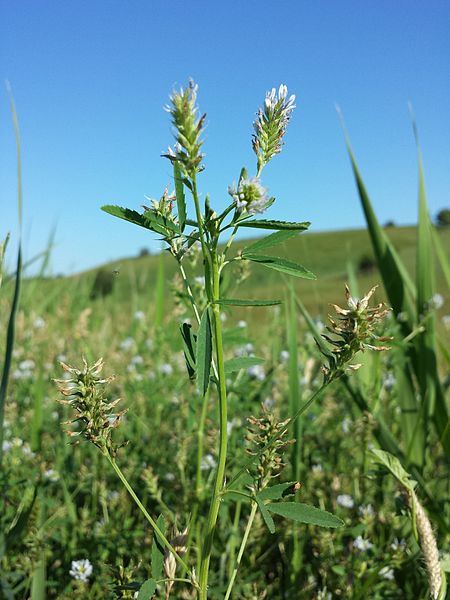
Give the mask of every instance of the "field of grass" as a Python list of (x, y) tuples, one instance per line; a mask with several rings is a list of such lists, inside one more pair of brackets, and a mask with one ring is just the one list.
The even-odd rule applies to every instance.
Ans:
[[(117, 437), (130, 443), (118, 453), (118, 461), (151, 515), (164, 514), (171, 527), (180, 531), (190, 524), (192, 507), (206, 511), (205, 499), (196, 482), (200, 401), (187, 377), (178, 331), (180, 322), (193, 316), (173, 295), (175, 267), (168, 256), (127, 259), (103, 268), (107, 272), (115, 271), (113, 293), (96, 299), (90, 298), (96, 270), (69, 278), (25, 280), (17, 318), (17, 331), (6, 410), (3, 494), (7, 549), (0, 560), (3, 598), (101, 598), (132, 597), (134, 592), (119, 589), (121, 583), (137, 585), (150, 576), (152, 535), (141, 515), (97, 450), (85, 443), (71, 447), (61, 424), (71, 413), (60, 403), (52, 378), (63, 376), (59, 361), (80, 366), (83, 355), (90, 363), (102, 355), (107, 375), (116, 374), (110, 394), (121, 397), (128, 411)], [(261, 516), (256, 517), (233, 598), (427, 598), (427, 577), (419, 546), (405, 512), (405, 500), (399, 488), (374, 464), (368, 449), (380, 443), (376, 435), (380, 422), (388, 422), (390, 433), (401, 443), (396, 354), (383, 353), (383, 357), (367, 355), (364, 366), (355, 376), (356, 388), (337, 383), (318, 404), (313, 405), (302, 422), (300, 500), (333, 512), (346, 523), (341, 529), (326, 529), (280, 521), (274, 536), (265, 530)], [(239, 371), (230, 386), (229, 437), (231, 448), (230, 475), (245, 459), (247, 417), (260, 413), (261, 402), (282, 418), (289, 416), (292, 343), (285, 312), (289, 302), (277, 307), (250, 309), (238, 307), (226, 311), (225, 332), (228, 356), (253, 353), (265, 360), (263, 367)], [(357, 270), (359, 258), (372, 253), (367, 231), (303, 234), (287, 242), (282, 252), (316, 272), (317, 281), (298, 280), (295, 292), (315, 318), (325, 320), (329, 302), (343, 303), (343, 287), (348, 278), (348, 261)], [(245, 500), (233, 505), (225, 501), (215, 556), (216, 569), (211, 584), (211, 598), (222, 598), (249, 511)], [(300, 398), (305, 400), (319, 384), (321, 358), (299, 313), (293, 318), (297, 328), (296, 355)], [(239, 289), (240, 298), (288, 298), (286, 283), (282, 275), (256, 267)], [(421, 473), (436, 504), (444, 511), (446, 467), (434, 433), (428, 440), (430, 451)], [(211, 393), (200, 473), (202, 489), (211, 485), (215, 461), (216, 416), (214, 394)], [(411, 272), (414, 268), (416, 228), (391, 228), (388, 233)], [(70, 576), (72, 560), (88, 559), (94, 568), (86, 583)], [(437, 313), (443, 339), (448, 339), (448, 297)], [(376, 270), (356, 278), (362, 292), (381, 279)], [(3, 285), (2, 306), (3, 324), (12, 290), (12, 281)], [(193, 597), (181, 582), (172, 591), (172, 598)], [(363, 392), (370, 410), (361, 410), (351, 394)], [(449, 250), (450, 231), (441, 231), (442, 243)], [(292, 480), (288, 457), (282, 480)], [(300, 561), (294, 570), (290, 557), (295, 548)], [(449, 532), (440, 524), (442, 548)], [(398, 337), (398, 329), (391, 323), (389, 332)], [(165, 286), (157, 291), (158, 273)], [(189, 555), (195, 560), (195, 543)], [(16, 535), (9, 541), (8, 528)]]

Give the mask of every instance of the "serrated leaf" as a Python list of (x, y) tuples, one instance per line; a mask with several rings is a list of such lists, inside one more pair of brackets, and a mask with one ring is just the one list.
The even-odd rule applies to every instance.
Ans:
[(154, 597), (156, 590), (157, 584), (154, 579), (149, 579), (143, 583), (138, 593), (137, 600), (150, 600)]
[(298, 230), (286, 230), (284, 231), (277, 231), (259, 240), (247, 247), (242, 250), (242, 255), (245, 256), (245, 254), (250, 253), (258, 252), (275, 246), (286, 241), (291, 238), (298, 235)]
[(413, 491), (417, 484), (411, 477), (409, 473), (404, 469), (399, 459), (388, 452), (378, 449), (373, 449), (372, 452), (378, 462), (384, 465), (404, 487), (412, 491)]
[(143, 215), (134, 210), (114, 205), (106, 205), (101, 207), (102, 210), (107, 213), (127, 221), (135, 224), (159, 234), (166, 236), (170, 232), (180, 234), (181, 232), (180, 228), (174, 223), (161, 215), (157, 215), (151, 211), (146, 211)]
[(263, 519), (271, 534), (275, 533), (275, 524), (263, 501), (262, 501), (260, 497), (256, 496), (256, 501), (259, 509), (263, 518)]
[(246, 227), (263, 229), (276, 230), (293, 230), (302, 231), (308, 229), (310, 225), (310, 222), (293, 222), (273, 220), (251, 220), (235, 223), (240, 227)]
[(174, 177), (176, 198), (177, 202), (178, 214), (178, 218), (180, 226), (180, 230), (183, 231), (185, 227), (186, 223), (186, 203), (183, 184), (183, 180), (179, 164), (175, 160), (174, 165)]
[(202, 316), (198, 332), (196, 352), (197, 378), (197, 387), (199, 394), (203, 396), (206, 392), (209, 384), (212, 355), (212, 339), (211, 326), (208, 308), (206, 308)]
[(316, 279), (315, 275), (304, 267), (303, 266), (286, 259), (274, 256), (268, 256), (250, 253), (247, 253), (243, 258), (260, 264), (268, 268), (272, 269), (297, 277), (309, 279)]
[(225, 373), (228, 374), (237, 371), (241, 369), (246, 369), (253, 366), (262, 364), (264, 363), (264, 359), (256, 357), (237, 357), (225, 361)]
[(233, 299), (221, 299), (214, 302), (220, 305), (243, 306), (269, 306), (282, 304), (280, 300), (255, 300)]
[(277, 500), (287, 496), (290, 488), (291, 488), (298, 482), (293, 481), (279, 484), (278, 484), (265, 488), (256, 495), (263, 500)]
[(267, 509), (273, 513), (298, 522), (325, 527), (335, 528), (343, 526), (344, 522), (334, 515), (328, 512), (307, 504), (292, 502), (284, 502), (280, 503), (273, 503), (266, 505)]
[[(153, 540), (151, 550), (151, 574), (153, 579), (157, 580), (161, 578), (163, 569), (164, 554), (165, 552), (164, 547), (161, 543), (156, 532), (154, 532)], [(163, 515), (161, 514), (157, 519), (156, 523), (160, 530), (163, 535), (165, 535), (166, 529), (166, 523)]]

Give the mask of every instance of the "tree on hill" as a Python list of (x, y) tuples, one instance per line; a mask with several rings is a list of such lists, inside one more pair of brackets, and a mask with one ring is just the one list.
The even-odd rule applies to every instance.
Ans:
[(436, 225), (439, 227), (445, 227), (450, 225), (450, 209), (446, 208), (444, 208), (439, 211), (436, 216)]

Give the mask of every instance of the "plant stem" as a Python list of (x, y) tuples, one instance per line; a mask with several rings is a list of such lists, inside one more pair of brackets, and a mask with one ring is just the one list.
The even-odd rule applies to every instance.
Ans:
[(251, 511), (244, 534), (240, 547), (233, 572), (229, 582), (224, 600), (228, 600), (230, 597), (239, 566), (247, 543), (250, 532), (257, 510), (257, 503), (253, 502)]
[[(211, 501), (200, 567), (199, 581), (200, 587), (200, 600), (207, 600), (207, 594), (208, 574), (214, 534), (216, 527), (224, 481), (227, 450), (227, 404), (222, 333), (222, 326), (220, 318), (220, 306), (213, 302), (212, 309), (214, 331), (215, 351), (217, 363), (218, 377), (219, 409), (219, 446), (218, 463), (213, 494)], [(220, 299), (219, 271), (216, 251), (212, 255), (212, 268), (213, 284), (212, 288), (213, 300)]]
[(105, 453), (106, 458), (133, 499), (143, 514), (150, 524), (157, 535), (160, 541), (173, 555), (182, 568), (191, 576), (191, 573), (185, 561), (181, 558), (159, 528), (155, 521), (147, 511), (127, 480), (120, 468), (112, 457), (107, 453)]

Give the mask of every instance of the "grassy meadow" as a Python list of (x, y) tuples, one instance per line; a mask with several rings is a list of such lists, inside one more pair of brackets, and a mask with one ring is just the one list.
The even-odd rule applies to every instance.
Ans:
[[(182, 300), (170, 255), (126, 259), (101, 268), (114, 279), (111, 293), (91, 299), (96, 270), (65, 278), (25, 278), (16, 321), (16, 335), (6, 407), (3, 467), (3, 526), (21, 525), (0, 562), (4, 598), (103, 598), (132, 597), (132, 592), (117, 590), (120, 583), (138, 583), (148, 579), (153, 537), (142, 516), (95, 448), (83, 443), (72, 448), (64, 431), (69, 410), (57, 402), (58, 393), (51, 379), (63, 377), (59, 361), (79, 366), (84, 355), (89, 362), (103, 356), (107, 375), (116, 374), (110, 394), (121, 397), (128, 410), (118, 434), (128, 445), (119, 452), (118, 461), (151, 514), (162, 514), (181, 531), (187, 526), (194, 503), (200, 402), (188, 378), (180, 342), (179, 324), (193, 316)], [(374, 464), (369, 449), (380, 444), (374, 433), (381, 415), (395, 439), (402, 444), (397, 353), (369, 356), (354, 378), (368, 402), (368, 410), (361, 410), (347, 386), (338, 382), (302, 419), (300, 499), (337, 514), (346, 526), (331, 530), (280, 521), (276, 535), (265, 531), (261, 516), (255, 522), (235, 593), (235, 598), (427, 598), (426, 570), (398, 486)], [(230, 473), (243, 461), (248, 416), (259, 413), (261, 402), (285, 419), (289, 414), (292, 368), (296, 369), (299, 397), (305, 400), (318, 384), (322, 359), (298, 306), (290, 316), (288, 287), (283, 276), (255, 266), (240, 286), (241, 297), (279, 298), (287, 302), (275, 307), (250, 308), (234, 307), (223, 311), (228, 357), (251, 353), (265, 360), (260, 367), (238, 371), (230, 385), (229, 440), (232, 447)], [(326, 321), (330, 302), (342, 303), (344, 283), (353, 278), (361, 291), (380, 281), (379, 271), (357, 272), (360, 259), (373, 254), (366, 230), (304, 234), (286, 243), (282, 254), (303, 263), (318, 275), (316, 281), (299, 280), (293, 290), (319, 325)], [(248, 507), (239, 501), (235, 507), (223, 505), (225, 524), (216, 550), (217, 574), (213, 582), (214, 598), (222, 598)], [(433, 500), (442, 508), (446, 493), (446, 468), (436, 435), (430, 434), (428, 458), (422, 472)], [(213, 393), (206, 416), (208, 425), (200, 471), (203, 486), (211, 485), (218, 425)], [(388, 234), (412, 274), (415, 266), (416, 228), (390, 228)], [(70, 576), (71, 561), (87, 558), (94, 568), (87, 585)], [(436, 315), (443, 346), (449, 347), (449, 293)], [(9, 312), (14, 279), (2, 285), (2, 323)], [(299, 564), (295, 573), (290, 562), (294, 535), (298, 537)], [(450, 249), (450, 229), (439, 232), (444, 247)], [(390, 320), (389, 334), (399, 336), (395, 320)], [(175, 589), (171, 597), (191, 597), (188, 592)], [(282, 479), (292, 479), (288, 460)], [(442, 526), (441, 543), (448, 539), (448, 528)], [(194, 276), (199, 274), (198, 263), (191, 266)], [(437, 289), (445, 289), (439, 273)], [(447, 373), (441, 356), (442, 378)], [(293, 343), (297, 354), (292, 367)], [(289, 333), (296, 327), (296, 341)], [(381, 288), (376, 297), (386, 298)]]

